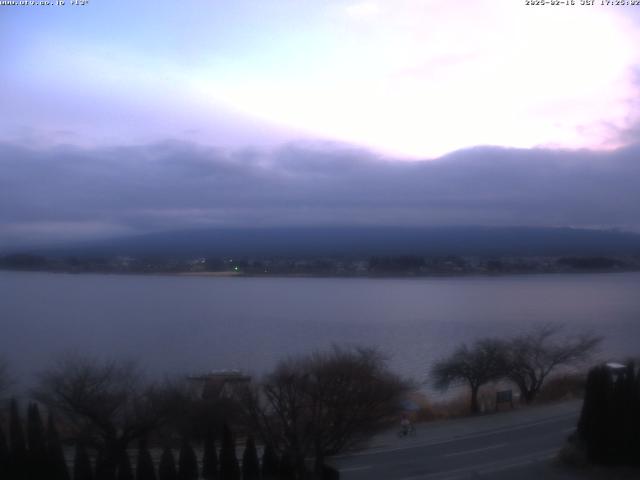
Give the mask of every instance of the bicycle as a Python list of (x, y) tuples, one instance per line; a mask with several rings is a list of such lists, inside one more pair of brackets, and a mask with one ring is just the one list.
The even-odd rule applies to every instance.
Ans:
[(401, 437), (415, 436), (416, 434), (416, 429), (414, 424), (412, 423), (407, 424), (409, 425), (403, 425), (399, 431), (398, 432), (398, 437), (403, 438)]

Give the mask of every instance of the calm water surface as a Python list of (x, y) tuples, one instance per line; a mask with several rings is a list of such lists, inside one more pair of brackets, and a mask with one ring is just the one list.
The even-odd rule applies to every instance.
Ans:
[(422, 381), (432, 361), (452, 350), (458, 343), (487, 335), (511, 335), (537, 322), (562, 321), (570, 332), (592, 331), (606, 336), (602, 355), (614, 357), (640, 353), (640, 273), (408, 279), (245, 278), (63, 274), (0, 272), (0, 352), (10, 360), (14, 372), (21, 377), (46, 367), (56, 354), (70, 349), (102, 355), (137, 358), (152, 373), (192, 373), (214, 369), (239, 368), (258, 374), (273, 366), (276, 361), (288, 355), (325, 347), (333, 343), (377, 345), (390, 355), (393, 368)]

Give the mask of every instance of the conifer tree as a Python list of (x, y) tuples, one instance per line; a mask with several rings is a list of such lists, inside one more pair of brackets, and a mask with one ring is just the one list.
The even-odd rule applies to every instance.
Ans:
[(223, 436), (220, 455), (220, 476), (221, 480), (240, 480), (240, 470), (238, 464), (236, 453), (234, 437), (229, 427), (225, 424), (223, 428)]
[(70, 480), (70, 476), (68, 470), (59, 436), (55, 424), (53, 415), (49, 413), (47, 425), (46, 439), (47, 459), (50, 471), (47, 479), (54, 480)]
[(260, 476), (260, 467), (254, 439), (250, 434), (247, 438), (242, 461), (242, 480), (259, 480)]
[(635, 384), (633, 390), (633, 410), (631, 422), (633, 426), (634, 436), (633, 434), (632, 443), (633, 447), (631, 448), (632, 464), (637, 466), (640, 465), (640, 369), (638, 369), (636, 373)]
[(29, 474), (32, 479), (46, 478), (48, 474), (47, 461), (47, 455), (45, 433), (43, 424), (39, 409), (37, 404), (34, 403), (29, 405), (27, 413), (27, 429), (28, 451)]
[(117, 480), (134, 480), (134, 478), (132, 469), (129, 454), (124, 450), (121, 455), (118, 463), (118, 467)]
[(168, 447), (164, 449), (160, 458), (160, 466), (158, 470), (158, 480), (178, 480), (178, 471), (176, 468), (176, 463), (173, 457), (173, 452)]
[(9, 461), (9, 449), (1, 424), (0, 426), (0, 478), (9, 478), (9, 473), (8, 469)]
[(27, 413), (27, 431), (28, 447), (30, 451), (35, 451), (39, 453), (46, 450), (45, 432), (38, 405), (34, 403), (29, 405)]
[(609, 419), (609, 436), (610, 442), (607, 449), (608, 453), (608, 461), (614, 464), (625, 463), (628, 446), (628, 441), (629, 433), (628, 431), (630, 414), (627, 403), (629, 398), (628, 385), (628, 376), (629, 372), (626, 368), (624, 374), (619, 374), (613, 384), (612, 392), (609, 409), (611, 413)]
[(28, 462), (26, 444), (18, 404), (16, 400), (12, 398), (10, 406), (9, 441), (10, 442), (9, 455), (9, 477), (16, 480), (28, 479)]
[(73, 473), (74, 471), (73, 478), (75, 480), (93, 480), (93, 472), (90, 459), (86, 449), (81, 443), (77, 443), (75, 447)]
[(178, 480), (178, 477), (174, 458), (173, 453), (170, 448), (166, 447), (161, 456), (159, 467), (158, 480)]
[(637, 443), (640, 439), (639, 432), (636, 430), (637, 424), (635, 416), (639, 399), (636, 389), (637, 376), (635, 364), (632, 360), (627, 366), (625, 375), (624, 392), (624, 416), (622, 428), (623, 428), (623, 435), (621, 448), (624, 458), (624, 463), (629, 464), (633, 464), (636, 459), (635, 455), (636, 453)]
[(146, 439), (144, 437), (139, 440), (136, 474), (136, 480), (156, 480), (156, 476), (153, 461), (150, 453), (147, 447)]
[(295, 469), (293, 457), (288, 451), (284, 451), (280, 459), (279, 470), (279, 480), (295, 480)]
[(104, 449), (100, 448), (98, 452), (95, 465), (95, 476), (96, 480), (116, 480), (116, 469), (111, 462), (106, 461), (107, 456)]
[[(105, 478), (104, 471), (104, 453), (102, 448), (98, 447), (96, 452), (96, 456), (94, 464), (94, 475), (96, 480), (102, 480)], [(112, 480), (114, 479), (109, 479)]]
[(578, 426), (578, 433), (586, 445), (587, 458), (594, 463), (606, 463), (608, 459), (608, 450), (610, 443), (609, 435), (610, 409), (610, 401), (612, 393), (612, 381), (610, 372), (606, 366), (599, 366), (593, 368), (589, 371), (585, 388), (585, 396)]
[(198, 461), (194, 450), (189, 441), (185, 438), (182, 443), (179, 455), (179, 462), (178, 474), (179, 480), (198, 480)]
[(638, 446), (636, 442), (640, 441), (640, 436), (637, 430), (638, 397), (636, 369), (634, 362), (629, 362), (623, 371), (617, 373), (617, 377), (613, 387), (613, 393), (611, 397), (611, 415), (609, 421), (609, 434), (610, 444), (608, 450), (608, 460), (615, 464), (633, 464), (638, 462), (637, 456)]
[(216, 480), (219, 478), (218, 471), (218, 459), (214, 437), (210, 430), (205, 437), (203, 458), (202, 477), (206, 480)]
[(624, 369), (618, 368), (614, 371), (605, 365), (592, 368), (588, 374), (582, 411), (578, 425), (578, 435), (586, 447), (587, 458), (593, 463), (608, 464), (623, 464), (640, 465), (640, 373), (632, 361)]
[(265, 480), (277, 480), (279, 473), (278, 468), (279, 464), (279, 460), (275, 451), (271, 444), (266, 444), (263, 452), (261, 465), (262, 479)]

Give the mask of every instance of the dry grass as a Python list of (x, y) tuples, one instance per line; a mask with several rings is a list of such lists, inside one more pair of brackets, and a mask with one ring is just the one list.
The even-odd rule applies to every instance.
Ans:
[[(423, 392), (413, 392), (409, 399), (419, 406), (419, 410), (410, 414), (413, 422), (427, 422), (435, 420), (464, 417), (470, 415), (470, 394), (467, 388), (440, 401), (435, 401)], [(583, 397), (586, 373), (565, 373), (553, 377), (549, 378), (538, 395), (535, 404), (542, 404)], [(498, 391), (510, 389), (513, 391), (513, 407), (517, 409), (526, 405), (519, 403), (519, 390), (512, 385), (501, 382), (499, 383), (486, 385), (481, 388), (479, 395), (479, 401), (481, 412), (491, 413), (497, 411), (508, 411), (512, 409), (511, 404), (500, 404), (496, 406), (496, 395)]]
[(420, 407), (418, 411), (411, 413), (411, 419), (415, 422), (426, 422), (445, 419), (463, 417), (469, 415), (469, 404), (470, 402), (469, 395), (465, 393), (461, 393), (444, 401), (436, 402), (431, 401), (424, 393), (415, 393), (411, 399)]
[(586, 373), (566, 373), (548, 379), (539, 393), (536, 403), (546, 403), (583, 397), (586, 378)]

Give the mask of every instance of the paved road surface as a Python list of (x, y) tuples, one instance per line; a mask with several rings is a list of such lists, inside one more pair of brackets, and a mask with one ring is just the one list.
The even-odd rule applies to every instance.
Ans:
[(581, 402), (572, 401), (559, 404), (446, 422), (420, 424), (415, 437), (398, 438), (396, 432), (389, 432), (375, 438), (369, 448), (359, 453), (335, 458), (332, 462), (341, 470), (341, 480), (431, 480), (503, 478), (533, 479), (540, 480), (544, 478), (573, 478), (573, 474), (553, 466), (551, 461), (570, 433), (575, 429)]

